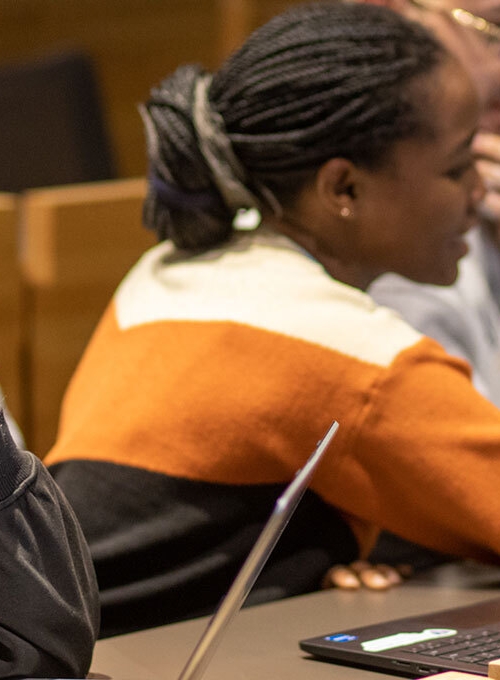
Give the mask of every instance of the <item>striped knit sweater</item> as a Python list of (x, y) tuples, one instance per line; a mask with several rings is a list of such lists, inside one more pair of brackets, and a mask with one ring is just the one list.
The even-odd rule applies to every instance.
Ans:
[(334, 418), (341, 427), (302, 504), (255, 589), (254, 602), (317, 589), (324, 571), (334, 563), (367, 554), (381, 527), (440, 551), (491, 561), (500, 561), (500, 412), (473, 390), (468, 365), (447, 355), (439, 345), (411, 328), (394, 312), (376, 305), (368, 295), (332, 279), (321, 266), (287, 239), (262, 229), (239, 235), (221, 249), (202, 254), (185, 254), (164, 243), (147, 252), (120, 285), (94, 336), (69, 387), (63, 408), (58, 440), (46, 460), (75, 509), (93, 552), (102, 597), (103, 635), (155, 625), (212, 610), (256, 536), (280, 487), (294, 474)]

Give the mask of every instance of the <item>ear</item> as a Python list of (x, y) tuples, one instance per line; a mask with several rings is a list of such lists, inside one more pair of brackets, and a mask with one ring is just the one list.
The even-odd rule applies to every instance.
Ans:
[(322, 165), (319, 169), (316, 176), (316, 194), (323, 207), (327, 209), (332, 215), (344, 218), (355, 216), (355, 207), (358, 190), (359, 174), (355, 165), (349, 160), (342, 158), (333, 158)]

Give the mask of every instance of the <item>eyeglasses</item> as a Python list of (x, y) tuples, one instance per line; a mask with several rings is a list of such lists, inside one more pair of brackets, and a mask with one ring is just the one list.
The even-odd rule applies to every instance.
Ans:
[(433, 0), (410, 0), (411, 4), (422, 9), (441, 12), (446, 14), (456, 23), (464, 28), (471, 29), (479, 35), (490, 45), (500, 47), (500, 26), (474, 14), (466, 10), (458, 8), (454, 8), (450, 9), (442, 7), (439, 1)]

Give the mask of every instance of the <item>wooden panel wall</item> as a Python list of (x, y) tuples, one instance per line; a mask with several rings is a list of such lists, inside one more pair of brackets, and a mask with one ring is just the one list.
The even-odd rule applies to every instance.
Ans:
[[(22, 428), (30, 448), (42, 457), (54, 441), (61, 396), (95, 324), (119, 280), (139, 254), (155, 240), (139, 225), (144, 181), (132, 179), (146, 174), (144, 135), (136, 104), (147, 98), (150, 88), (182, 63), (197, 62), (213, 70), (255, 27), (300, 0), (0, 0), (0, 67), (66, 49), (83, 49), (92, 57), (120, 177), (129, 179), (129, 203), (109, 187), (85, 209), (79, 204), (89, 199), (86, 186), (48, 189), (26, 195), (22, 254), (26, 279), (21, 288), (18, 268), (16, 227), (19, 223), (14, 197), (0, 196), (0, 249), (3, 263), (0, 284), (0, 349), (0, 382), (6, 393), (9, 406)], [(91, 264), (92, 276), (86, 277), (86, 263)], [(23, 356), (19, 362), (19, 345)], [(119, 220), (127, 225), (124, 231)]]
[(30, 59), (37, 55), (67, 48), (83, 48), (90, 54), (95, 64), (108, 126), (116, 152), (119, 175), (123, 177), (141, 176), (146, 173), (142, 122), (137, 111), (137, 104), (147, 98), (150, 87), (174, 70), (180, 63), (197, 62), (211, 69), (216, 67), (227, 54), (240, 44), (252, 29), (288, 6), (297, 4), (297, 0), (0, 0), (0, 66), (10, 62)]

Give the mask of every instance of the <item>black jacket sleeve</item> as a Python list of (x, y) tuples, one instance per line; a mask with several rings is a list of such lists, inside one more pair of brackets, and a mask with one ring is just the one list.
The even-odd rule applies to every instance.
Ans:
[(30, 453), (18, 450), (11, 437), (2, 412), (0, 410), (0, 678), (7, 678), (16, 676), (61, 678), (84, 677), (90, 665), (94, 643), (98, 634), (99, 622), (98, 590), (91, 560), (82, 532), (68, 503), (40, 460)]

